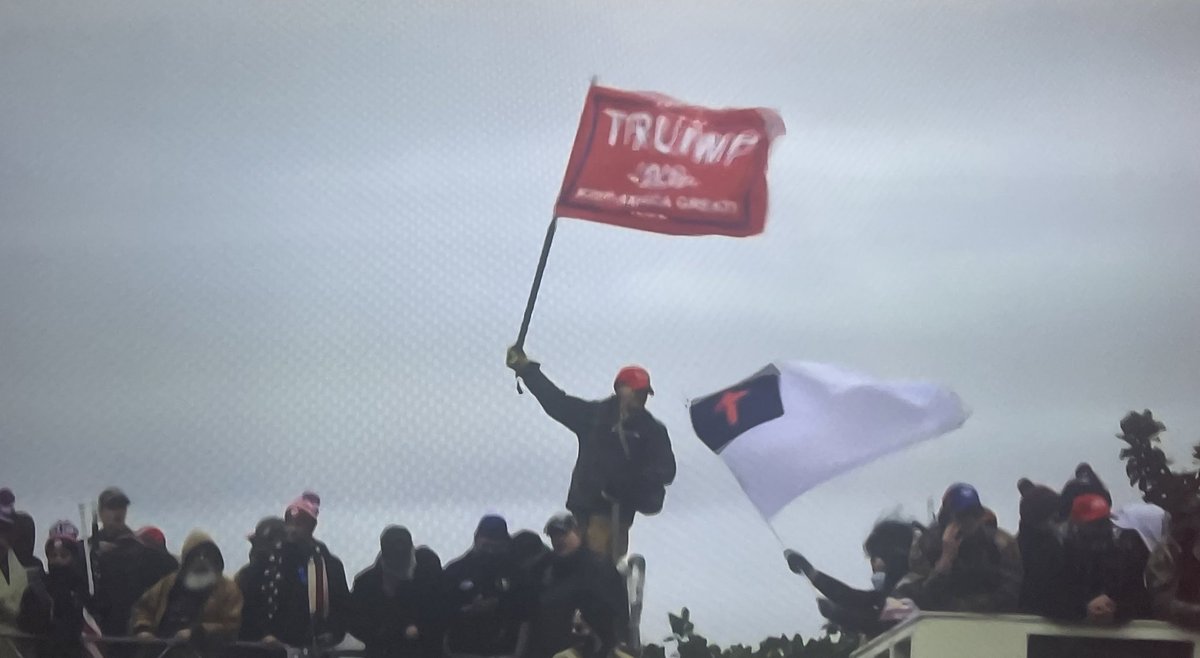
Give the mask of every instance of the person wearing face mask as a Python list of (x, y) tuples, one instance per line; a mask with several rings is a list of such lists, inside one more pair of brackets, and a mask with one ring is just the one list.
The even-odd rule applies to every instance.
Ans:
[(442, 644), (437, 607), (429, 603), (436, 599), (440, 570), (425, 565), (438, 562), (435, 553), (432, 559), (418, 560), (418, 554), (432, 551), (426, 547), (414, 547), (412, 535), (407, 529), (399, 526), (388, 526), (380, 536), (380, 552), (374, 564), (355, 578), (351, 592), (352, 612), (349, 632), (365, 644), (367, 658), (438, 658)]
[[(224, 575), (224, 559), (219, 549), (207, 533), (195, 530), (185, 538), (182, 553), (182, 563), (179, 571), (164, 578), (142, 596), (134, 607), (131, 619), (131, 633), (140, 638), (159, 638), (207, 646), (235, 640), (240, 623), (243, 599), (237, 585)], [(149, 649), (156, 656), (162, 648)]]
[(596, 608), (593, 617), (604, 616), (602, 643), (610, 647), (626, 640), (629, 627), (628, 593), (624, 580), (610, 561), (585, 546), (577, 519), (569, 511), (551, 517), (544, 528), (553, 548), (552, 554), (542, 561), (535, 573), (536, 603), (531, 626), (530, 658), (550, 658), (572, 646), (572, 617), (585, 600), (593, 603)]
[(1017, 611), (1023, 575), (1021, 556), (1016, 540), (998, 527), (995, 515), (982, 505), (977, 490), (968, 484), (955, 483), (946, 490), (936, 522), (914, 542), (909, 561), (909, 572), (896, 586), (893, 597), (911, 599), (921, 610), (986, 613), (1008, 613)]
[(880, 634), (895, 625), (895, 621), (881, 620), (881, 614), (894, 587), (907, 573), (909, 552), (916, 533), (916, 526), (913, 522), (896, 519), (886, 519), (876, 524), (864, 543), (863, 548), (872, 568), (872, 587), (869, 591), (853, 588), (823, 572), (816, 570), (806, 558), (796, 551), (788, 550), (785, 555), (789, 568), (796, 574), (805, 576), (823, 597), (818, 599), (818, 608), (822, 615), (846, 632), (862, 634), (871, 637)]
[(520, 348), (515, 346), (508, 349), (506, 363), (525, 383), (548, 415), (575, 434), (578, 442), (578, 452), (565, 507), (578, 517), (587, 547), (617, 563), (628, 552), (630, 527), (637, 513), (656, 514), (662, 510), (666, 488), (676, 477), (676, 463), (667, 429), (645, 407), (653, 392), (648, 372), (639, 366), (627, 366), (618, 372), (613, 385), (614, 395), (600, 401), (586, 401), (566, 394), (548, 379), (537, 362), (530, 360)]
[(475, 533), (473, 546), (466, 554), (447, 565), (441, 579), (441, 607), (446, 620), (444, 654), (453, 657), (501, 657), (524, 656), (528, 642), (529, 620), (532, 605), (530, 588), (511, 550), (511, 540), (505, 519), (495, 515), (487, 515), (480, 520)]
[(52, 526), (44, 548), (46, 557), (47, 571), (45, 586), (52, 603), (52, 616), (48, 639), (39, 654), (44, 658), (80, 658), (82, 647), (80, 638), (84, 623), (84, 611), (89, 599), (84, 547), (80, 541), (78, 529), (69, 521), (58, 521)]

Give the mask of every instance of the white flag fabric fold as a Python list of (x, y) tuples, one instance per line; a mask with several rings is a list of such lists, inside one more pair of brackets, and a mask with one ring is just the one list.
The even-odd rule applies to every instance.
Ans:
[(970, 414), (955, 392), (935, 384), (917, 381), (884, 381), (834, 365), (799, 361), (775, 362), (742, 382), (690, 403), (690, 414), (697, 436), (727, 464), (754, 505), (768, 521), (796, 497), (828, 479), (924, 440), (937, 437), (960, 427)]

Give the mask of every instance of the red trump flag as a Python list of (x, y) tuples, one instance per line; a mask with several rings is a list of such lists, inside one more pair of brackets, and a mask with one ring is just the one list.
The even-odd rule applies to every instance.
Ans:
[(666, 96), (591, 86), (556, 207), (556, 216), (576, 218), (672, 235), (721, 235), (742, 237), (759, 234), (764, 230), (767, 206), (766, 172), (771, 141), (785, 132), (782, 120), (776, 112), (764, 108), (716, 109), (687, 105)]

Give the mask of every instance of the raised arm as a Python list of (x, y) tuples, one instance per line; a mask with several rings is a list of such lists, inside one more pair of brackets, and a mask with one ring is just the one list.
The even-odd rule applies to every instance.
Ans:
[(839, 580), (815, 569), (809, 561), (796, 551), (789, 550), (784, 552), (789, 567), (795, 573), (805, 576), (820, 593), (839, 607), (856, 609), (881, 607), (886, 597), (883, 593), (872, 590), (860, 590), (853, 588)]
[(550, 417), (577, 433), (585, 430), (591, 418), (591, 403), (567, 394), (548, 379), (541, 369), (539, 363), (529, 360), (520, 349), (513, 347), (508, 350), (507, 363), (523, 381)]

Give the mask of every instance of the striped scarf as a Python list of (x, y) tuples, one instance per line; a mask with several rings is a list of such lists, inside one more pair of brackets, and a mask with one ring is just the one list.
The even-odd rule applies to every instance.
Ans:
[(307, 570), (309, 612), (314, 620), (324, 621), (328, 620), (330, 609), (328, 579), (324, 557), (318, 549), (308, 561)]

